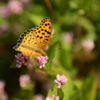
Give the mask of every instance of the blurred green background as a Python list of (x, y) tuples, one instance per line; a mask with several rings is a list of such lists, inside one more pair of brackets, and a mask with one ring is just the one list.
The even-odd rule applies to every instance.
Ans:
[[(43, 99), (36, 99), (35, 96), (41, 94), (45, 98), (52, 87), (54, 89), (54, 80), (57, 74), (65, 74), (69, 80), (66, 85), (62, 86), (63, 96), (63, 100), (100, 100), (100, 0), (0, 0), (0, 80), (5, 83), (4, 91), (0, 93), (0, 100), (45, 100)], [(44, 17), (50, 17), (52, 24), (52, 28), (54, 32), (47, 53), (51, 62), (45, 66), (46, 73), (42, 72), (35, 72), (34, 70), (24, 66), (20, 68), (10, 68), (14, 58), (14, 56), (17, 52), (11, 48), (15, 46), (19, 37), (25, 30), (33, 28), (38, 25)], [(32, 83), (32, 88), (21, 88), (19, 81), (19, 79), (22, 74), (28, 74), (31, 79)], [(55, 92), (51, 92), (52, 95)]]

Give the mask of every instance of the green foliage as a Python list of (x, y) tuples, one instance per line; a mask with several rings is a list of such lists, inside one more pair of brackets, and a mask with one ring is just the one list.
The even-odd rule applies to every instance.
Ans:
[[(6, 84), (5, 85), (5, 91), (7, 94), (9, 98), (9, 100), (36, 100), (34, 99), (36, 95), (41, 94), (46, 98), (47, 97), (51, 97), (53, 94), (60, 97), (60, 100), (99, 100), (100, 98), (100, 62), (100, 6), (100, 1), (98, 0), (32, 0), (28, 2), (30, 2), (28, 5), (22, 4), (22, 11), (21, 13), (11, 12), (5, 12), (10, 14), (8, 16), (4, 14), (4, 16), (1, 12), (1, 7), (6, 6), (9, 4), (10, 0), (4, 0), (0, 1), (0, 80), (4, 80)], [(37, 68), (38, 64), (36, 67), (34, 61), (33, 64), (34, 66), (31, 68), (24, 66), (21, 68), (17, 69), (16, 66), (16, 62), (12, 62), (16, 53), (12, 48), (16, 43), (18, 38), (25, 30), (33, 28), (38, 25), (39, 25), (40, 21), (46, 17), (50, 17), (50, 18), (52, 22), (52, 28), (55, 32), (52, 36), (51, 41), (46, 52), (49, 58), (48, 62), (44, 68), (42, 69)], [(59, 89), (57, 87), (54, 82), (55, 79), (57, 74), (65, 74), (68, 78), (68, 82)], [(26, 87), (22, 89), (19, 85), (19, 77), (23, 74), (28, 74), (31, 78), (32, 83)], [(20, 3), (25, 0), (19, 0)], [(16, 8), (18, 10), (21, 7), (19, 6), (18, 5), (19, 8)], [(33, 87), (33, 82), (35, 84)], [(36, 68), (38, 69), (33, 69)], [(1, 96), (0, 99), (1, 100)]]

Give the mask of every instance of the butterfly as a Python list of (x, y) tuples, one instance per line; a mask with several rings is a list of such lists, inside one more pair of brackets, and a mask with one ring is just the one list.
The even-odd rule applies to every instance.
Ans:
[(14, 50), (19, 51), (24, 55), (31, 57), (45, 56), (47, 55), (45, 51), (44, 51), (47, 47), (50, 41), (51, 34), (52, 30), (51, 22), (50, 18), (46, 18), (42, 20), (40, 24), (41, 25), (39, 25), (36, 27), (26, 31), (21, 35), (17, 42), (16, 46), (13, 47)]

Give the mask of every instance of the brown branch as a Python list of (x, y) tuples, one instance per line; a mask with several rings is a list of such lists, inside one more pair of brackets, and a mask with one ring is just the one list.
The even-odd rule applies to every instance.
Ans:
[(51, 13), (51, 16), (52, 14), (55, 19), (56, 19), (56, 16), (53, 8), (49, 0), (44, 0)]

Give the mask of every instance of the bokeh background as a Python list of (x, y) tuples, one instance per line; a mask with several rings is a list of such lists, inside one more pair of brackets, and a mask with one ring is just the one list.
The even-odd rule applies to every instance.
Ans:
[[(57, 74), (65, 74), (68, 78), (68, 82), (62, 88), (63, 97), (62, 100), (100, 100), (100, 0), (0, 0), (0, 100), (44, 100), (44, 98), (48, 96), (48, 92), (54, 94), (55, 92), (51, 89), (55, 86), (54, 80)], [(44, 17), (50, 17), (52, 22), (52, 28), (54, 32), (49, 46), (47, 52), (50, 62), (44, 67), (45, 71), (42, 70), (36, 71), (25, 66), (18, 68), (10, 68), (11, 65), (14, 59), (14, 55), (18, 53), (11, 48), (15, 46), (19, 37), (25, 30), (33, 28), (38, 25)], [(22, 80), (23, 84), (28, 82), (28, 86), (26, 87), (21, 86), (20, 80)]]

